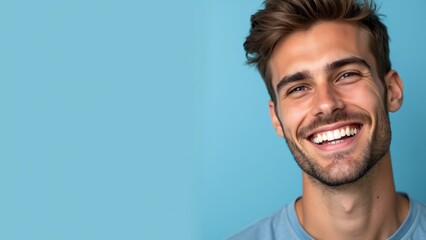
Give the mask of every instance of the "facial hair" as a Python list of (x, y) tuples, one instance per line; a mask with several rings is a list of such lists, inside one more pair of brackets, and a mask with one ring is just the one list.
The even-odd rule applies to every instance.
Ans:
[[(285, 140), (297, 163), (305, 173), (327, 186), (332, 187), (336, 187), (352, 183), (357, 181), (367, 174), (372, 167), (388, 152), (391, 140), (391, 134), (389, 116), (383, 108), (376, 116), (377, 121), (376, 126), (372, 135), (364, 145), (362, 152), (358, 155), (357, 159), (351, 159), (352, 151), (343, 151), (323, 156), (322, 157), (329, 159), (330, 163), (327, 167), (323, 167), (315, 160), (316, 158), (303, 151), (297, 146), (295, 142), (284, 134)], [(306, 127), (300, 128), (297, 134), (299, 139), (306, 138), (306, 134), (317, 127), (341, 121), (353, 121), (362, 123), (363, 127), (372, 126), (372, 120), (370, 116), (364, 113), (349, 113), (344, 110), (340, 110), (328, 115), (317, 119)], [(345, 162), (346, 166), (342, 167), (342, 162)]]

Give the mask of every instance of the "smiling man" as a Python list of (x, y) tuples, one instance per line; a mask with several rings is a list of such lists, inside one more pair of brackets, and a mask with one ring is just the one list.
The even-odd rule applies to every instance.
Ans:
[(403, 98), (403, 84), (397, 72), (391, 69), (387, 30), (376, 13), (374, 2), (349, 0), (265, 0), (265, 8), (253, 15), (250, 33), (244, 44), (249, 63), (256, 65), (265, 82), (271, 98), (269, 108), (273, 125), (278, 135), (284, 138), (296, 161), (303, 171), (303, 195), (272, 216), (250, 226), (229, 239), (426, 239), (426, 207), (404, 194), (396, 192), (393, 179), (390, 150), (391, 134), (388, 112), (395, 112), (401, 107)]

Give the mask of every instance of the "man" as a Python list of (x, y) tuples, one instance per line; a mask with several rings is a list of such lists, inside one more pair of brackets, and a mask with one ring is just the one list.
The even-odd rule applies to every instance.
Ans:
[(269, 108), (273, 125), (278, 135), (285, 139), (296, 161), (303, 171), (303, 195), (272, 216), (251, 226), (229, 239), (426, 239), (426, 207), (407, 196), (395, 191), (391, 162), (390, 148), (391, 133), (388, 112), (395, 112), (401, 107), (403, 98), (403, 84), (397, 72), (391, 69), (389, 54), (387, 29), (377, 15), (374, 2), (349, 0), (266, 0), (264, 9), (253, 15), (250, 33), (244, 44), (249, 63), (255, 64), (264, 79), (271, 98)]

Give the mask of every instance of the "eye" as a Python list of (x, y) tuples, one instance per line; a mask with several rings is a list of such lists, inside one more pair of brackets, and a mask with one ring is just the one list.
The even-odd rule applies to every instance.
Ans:
[(362, 79), (362, 75), (360, 72), (354, 71), (347, 71), (349, 72), (344, 72), (340, 75), (339, 76), (336, 81), (337, 84), (344, 84), (342, 85), (352, 84), (357, 82)]
[(290, 89), (287, 94), (289, 95), (303, 92), (308, 90), (308, 87), (302, 85), (300, 86), (296, 86)]
[(356, 72), (347, 72), (343, 73), (340, 77), (339, 80), (348, 78), (356, 76), (360, 76), (360, 74)]

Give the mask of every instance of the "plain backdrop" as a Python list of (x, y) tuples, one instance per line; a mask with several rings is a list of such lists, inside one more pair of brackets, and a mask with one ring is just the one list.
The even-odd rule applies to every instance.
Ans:
[[(204, 0), (165, 1), (125, 0), (15, 0), (2, 0), (0, 7), (0, 239), (64, 239), (183, 239), (222, 239), (249, 224), (272, 213), (301, 194), (301, 174), (283, 140), (276, 136), (269, 119), (267, 104), (268, 96), (260, 76), (253, 67), (246, 66), (242, 44), (248, 32), (250, 15), (262, 6), (259, 0), (210, 1)], [(380, 10), (389, 29), (393, 67), (398, 70), (405, 83), (404, 107), (391, 116), (393, 139), (391, 148), (397, 189), (426, 203), (426, 155), (424, 142), (426, 115), (425, 105), (426, 31), (425, 1), (417, 0), (405, 1), (385, 0)]]

